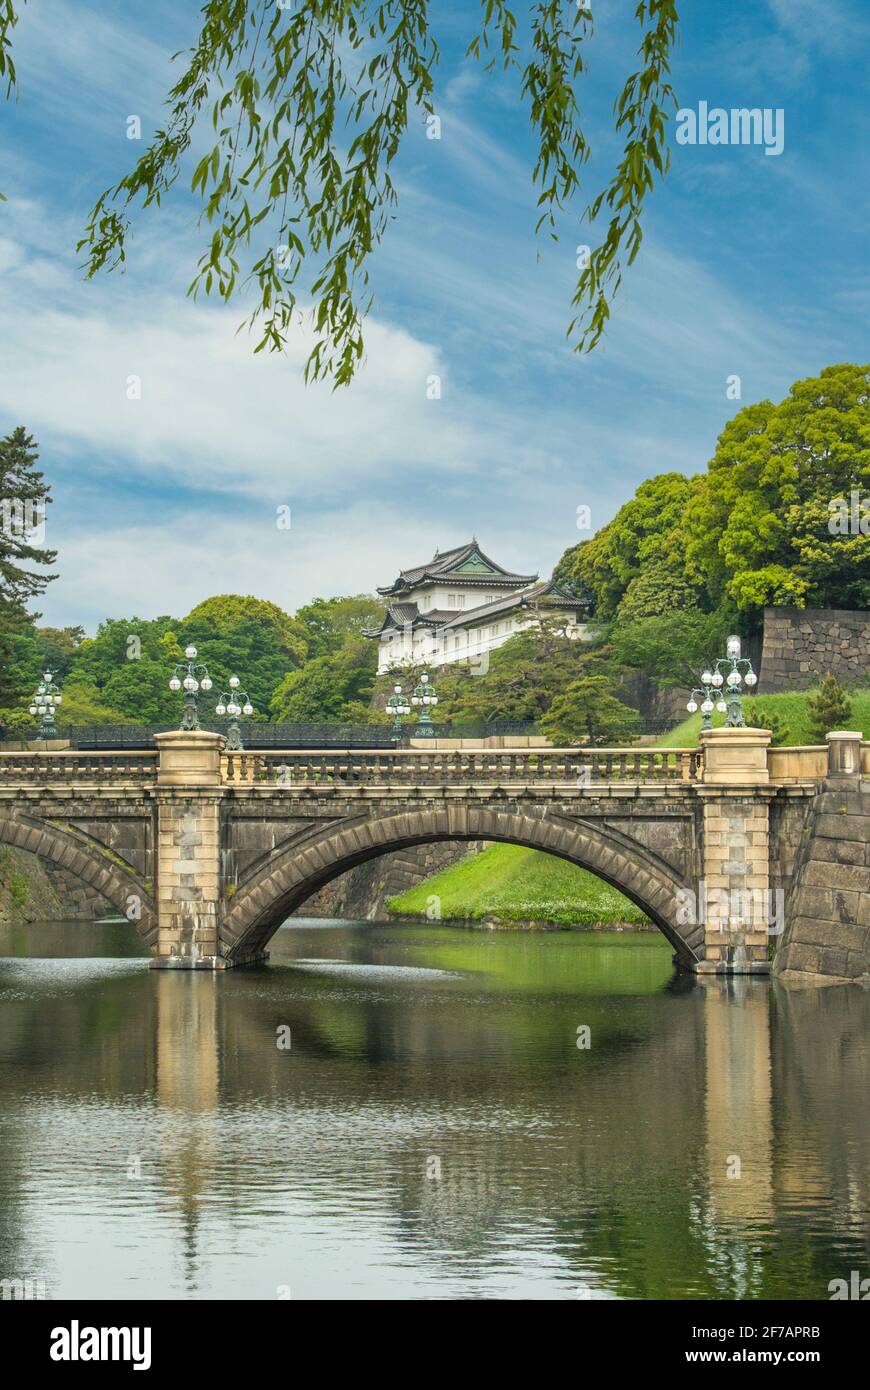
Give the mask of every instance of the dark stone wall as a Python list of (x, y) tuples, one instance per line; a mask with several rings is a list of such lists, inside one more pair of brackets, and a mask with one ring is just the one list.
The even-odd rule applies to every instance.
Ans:
[(764, 632), (759, 687), (760, 694), (792, 690), (806, 690), (829, 671), (846, 686), (856, 686), (870, 675), (870, 610), (801, 609), (788, 607), (767, 607), (764, 614)]
[(770, 803), (770, 886), (773, 891), (782, 893), (784, 901), (791, 890), (802, 839), (812, 808), (812, 797), (786, 796), (782, 794)]
[(803, 830), (795, 868), (792, 891), (786, 906), (786, 929), (774, 970), (787, 979), (789, 975), (819, 975), (842, 980), (862, 980), (870, 983), (870, 789), (856, 779), (841, 787), (829, 780), (814, 799), (812, 811)]

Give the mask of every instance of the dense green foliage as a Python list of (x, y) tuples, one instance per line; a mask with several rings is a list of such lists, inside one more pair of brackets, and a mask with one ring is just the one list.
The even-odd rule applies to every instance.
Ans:
[(308, 659), (335, 655), (347, 642), (360, 637), (365, 628), (378, 628), (383, 614), (383, 600), (364, 594), (327, 599), (316, 598), (296, 611), (295, 622), (305, 644), (305, 653)]
[(646, 922), (645, 914), (621, 893), (587, 870), (539, 850), (498, 843), (465, 858), (390, 901), (387, 908), (392, 915), (467, 920), (494, 918), (510, 922), (531, 920), (557, 923), (565, 926)]
[[(590, 540), (564, 555), (558, 569), (592, 589), (598, 619), (629, 621), (678, 609), (716, 611), (726, 598), (756, 627), (761, 609), (767, 604), (825, 607), (866, 607), (870, 599), (870, 367), (846, 364), (827, 367), (816, 377), (797, 382), (779, 405), (766, 400), (743, 408), (726, 424), (705, 474), (689, 478), (670, 472), (645, 481), (612, 521)], [(858, 526), (850, 520), (852, 490), (858, 491)]]
[[(219, 595), (198, 604), (186, 618), (104, 619), (93, 638), (84, 637), (81, 628), (40, 628), (24, 614), (20, 630), (8, 636), (16, 697), (2, 713), (2, 722), (11, 729), (25, 722), (23, 708), (43, 669), (53, 670), (63, 689), (62, 722), (66, 724), (129, 723), (173, 724), (179, 717), (180, 697), (169, 690), (168, 681), (187, 644), (193, 642), (215, 685), (211, 697), (200, 699), (201, 718), (214, 718), (213, 707), (232, 674), (238, 674), (255, 708), (254, 718), (267, 719), (275, 692), (288, 675), (305, 664), (308, 646), (306, 626), (273, 603), (249, 596)], [(374, 650), (363, 657), (371, 662)]]
[(691, 688), (697, 683), (699, 674), (716, 653), (724, 651), (727, 634), (734, 624), (732, 615), (718, 611), (709, 615), (694, 608), (665, 612), (659, 616), (641, 617), (628, 621), (614, 623), (610, 631), (610, 643), (615, 659), (625, 666), (642, 672), (661, 685), (677, 685)]
[(634, 737), (640, 730), (640, 722), (636, 711), (626, 706), (611, 693), (612, 680), (604, 675), (584, 676), (573, 682), (553, 700), (549, 710), (541, 721), (542, 732), (556, 745), (579, 743), (598, 745), (616, 744)]
[(579, 643), (567, 637), (558, 621), (542, 617), (528, 628), (512, 636), (500, 647), (489, 653), (487, 664), (469, 667), (454, 665), (440, 669), (436, 674), (439, 718), (448, 718), (460, 723), (497, 720), (537, 721), (546, 713), (555, 697), (586, 670), (597, 669), (603, 659), (600, 644)]
[(378, 656), (376, 643), (366, 638), (350, 638), (332, 654), (319, 656), (307, 662), (298, 670), (289, 672), (274, 692), (270, 706), (272, 718), (280, 722), (368, 722), (360, 717), (368, 711), (368, 704), (374, 685)]

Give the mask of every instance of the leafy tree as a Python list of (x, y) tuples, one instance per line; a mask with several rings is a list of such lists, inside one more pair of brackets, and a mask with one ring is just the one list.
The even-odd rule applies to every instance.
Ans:
[(185, 620), (176, 626), (180, 647), (192, 642), (198, 649), (220, 694), (232, 674), (238, 675), (253, 704), (256, 718), (264, 718), (275, 693), (288, 671), (299, 669), (305, 660), (308, 644), (304, 626), (271, 602), (250, 597), (224, 595), (206, 600), (197, 606)]
[(311, 658), (334, 654), (350, 639), (359, 637), (364, 629), (377, 627), (383, 614), (383, 602), (375, 597), (363, 594), (326, 599), (316, 598), (296, 611), (295, 620), (306, 644), (307, 653)]
[(535, 624), (511, 637), (500, 647), (489, 654), (488, 669), (478, 675), (475, 670), (452, 665), (440, 670), (437, 678), (438, 718), (467, 722), (499, 720), (538, 721), (549, 708), (555, 696), (583, 672), (602, 659), (601, 649), (566, 637), (551, 619), (543, 618)]
[[(204, 0), (199, 33), (167, 98), (168, 116), (135, 166), (96, 200), (81, 242), (90, 276), (125, 263), (132, 206), (161, 205), (193, 149), (212, 139), (190, 177), (210, 233), (189, 292), (230, 297), (253, 279), (260, 293), (249, 323), (262, 329), (256, 350), (282, 348), (301, 299), (311, 296), (316, 337), (305, 376), (348, 383), (363, 353), (361, 320), (371, 305), (368, 263), (393, 217), (397, 196), (391, 169), (413, 119), (436, 120), (433, 77), (440, 52), (425, 0), (299, 0), (292, 9), (268, 0)], [(607, 229), (580, 271), (572, 302), (577, 314), (567, 329), (580, 351), (593, 347), (605, 329), (611, 299), (642, 243), (641, 215), (647, 195), (670, 166), (665, 129), (675, 97), (667, 78), (679, 21), (675, 0), (639, 0), (634, 11), (641, 31), (640, 66), (627, 77), (615, 105), (615, 128), (623, 149), (613, 175), (585, 210), (592, 225), (603, 214)], [(591, 7), (558, 0), (534, 0), (522, 25), (504, 0), (486, 0), (480, 30), (471, 36), (466, 56), (492, 51), (487, 72), (498, 65), (519, 82), (519, 96), (527, 105), (536, 143), (531, 179), (538, 190), (538, 230), (557, 238), (557, 219), (580, 189), (580, 172), (591, 151), (581, 118), (577, 92), (586, 67), (583, 44), (592, 34)], [(11, 93), (17, 83), (10, 42), (19, 7), (15, 0), (0, 0), (0, 75)]]
[(654, 559), (647, 563), (630, 582), (618, 605), (616, 616), (620, 623), (659, 617), (666, 614), (689, 610), (697, 604), (697, 590), (685, 576), (683, 557), (674, 555), (667, 558)]
[(848, 729), (852, 716), (852, 704), (842, 685), (832, 674), (828, 673), (823, 678), (817, 690), (809, 694), (807, 701), (807, 712), (809, 716), (810, 736), (818, 743), (823, 743), (828, 732)]
[[(665, 473), (645, 481), (638, 488), (633, 498), (622, 507), (612, 521), (588, 541), (580, 544), (560, 560), (560, 569), (588, 587), (594, 595), (596, 617), (603, 620), (612, 618), (633, 582), (640, 581), (648, 567), (655, 566), (663, 590), (677, 586), (681, 601), (670, 606), (684, 606), (687, 592), (694, 594), (697, 586), (686, 587), (684, 517), (689, 500), (706, 485), (703, 477), (687, 478), (679, 473)], [(643, 616), (651, 607), (648, 591), (646, 597), (631, 616)]]
[[(169, 690), (168, 681), (172, 668), (147, 656), (136, 659), (127, 660), (117, 666), (100, 690), (100, 702), (122, 714), (127, 719), (146, 724), (173, 724), (178, 722), (183, 698)], [(199, 713), (207, 721), (211, 712), (203, 695)]]
[[(62, 703), (57, 715), (58, 721), (61, 725), (84, 726), (99, 724), (136, 724), (142, 720), (124, 713), (106, 703), (100, 690), (93, 683), (81, 681), (71, 680), (64, 687), (62, 694)], [(32, 727), (33, 719), (28, 721)]]
[(694, 610), (678, 610), (623, 623), (615, 623), (610, 630), (610, 640), (614, 656), (623, 665), (646, 674), (660, 686), (676, 685), (689, 688), (697, 685), (705, 666), (723, 650), (728, 631), (733, 630), (733, 619), (727, 610), (709, 614)]
[(780, 405), (765, 401), (745, 407), (725, 426), (709, 468), (706, 487), (689, 500), (685, 514), (688, 571), (715, 603), (723, 591), (743, 610), (757, 610), (766, 605), (866, 607), (870, 601), (870, 497), (861, 511), (866, 525), (843, 535), (836, 530), (838, 498), (850, 501), (853, 488), (863, 495), (870, 491), (870, 366), (838, 365), (825, 368), (818, 376), (795, 383)]
[(81, 641), (84, 637), (84, 629), (80, 626), (69, 626), (61, 629), (45, 626), (34, 628), (33, 640), (38, 664), (42, 670), (49, 670), (60, 683), (65, 679), (75, 662)]
[(637, 712), (619, 701), (612, 693), (612, 683), (606, 675), (583, 676), (555, 698), (548, 712), (541, 721), (541, 729), (554, 744), (586, 743), (596, 745), (603, 745), (636, 736), (639, 731), (639, 718)]
[(216, 632), (227, 633), (239, 627), (255, 624), (261, 628), (286, 659), (301, 664), (307, 654), (306, 637), (298, 621), (273, 602), (250, 596), (227, 594), (210, 597), (193, 608), (183, 623), (211, 624)]
[[(182, 657), (175, 630), (174, 620), (166, 615), (153, 619), (107, 619), (100, 623), (95, 638), (83, 638), (80, 643), (64, 689), (66, 707), (71, 683), (89, 688), (88, 698), (82, 700), (83, 706), (89, 702), (124, 718), (120, 722), (171, 723), (177, 718), (180, 698), (167, 688), (173, 663)], [(94, 718), (93, 722), (115, 722), (111, 716)]]
[(364, 638), (349, 639), (336, 653), (313, 658), (300, 669), (288, 673), (275, 691), (270, 706), (272, 717), (276, 722), (320, 723), (325, 722), (350, 722), (360, 703), (370, 701), (374, 684), (377, 664), (376, 643)]

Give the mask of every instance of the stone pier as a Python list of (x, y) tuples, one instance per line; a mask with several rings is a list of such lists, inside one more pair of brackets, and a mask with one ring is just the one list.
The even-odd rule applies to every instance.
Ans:
[(224, 736), (204, 731), (173, 731), (154, 736), (159, 751), (157, 775), (157, 898), (158, 936), (153, 968), (222, 969), (226, 964), (219, 949), (220, 907), (220, 850), (221, 754), (225, 741)]
[(771, 905), (769, 802), (773, 794), (768, 766), (769, 730), (722, 728), (701, 733), (704, 756), (704, 778), (697, 790), (703, 806), (703, 880), (699, 895), (704, 931), (704, 956), (692, 966), (697, 973), (770, 973)]

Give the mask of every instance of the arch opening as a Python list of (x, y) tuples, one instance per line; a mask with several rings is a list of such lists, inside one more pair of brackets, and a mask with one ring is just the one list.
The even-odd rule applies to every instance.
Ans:
[(90, 887), (130, 921), (146, 944), (153, 947), (157, 938), (157, 923), (153, 900), (135, 874), (100, 851), (97, 845), (72, 832), (33, 817), (0, 817), (0, 843), (14, 847), (56, 864)]
[(544, 851), (587, 870), (619, 891), (647, 915), (669, 941), (680, 961), (687, 965), (698, 959), (697, 944), (677, 921), (678, 891), (686, 886), (673, 869), (656, 855), (610, 827), (548, 815), (533, 815), (517, 810), (466, 807), (457, 813), (449, 807), (387, 815), (354, 818), (277, 849), (241, 884), (226, 913), (221, 931), (222, 950), (230, 959), (241, 961), (261, 955), (272, 935), (284, 921), (320, 888), (359, 864), (408, 847), (442, 841), (486, 841), (507, 843)]

